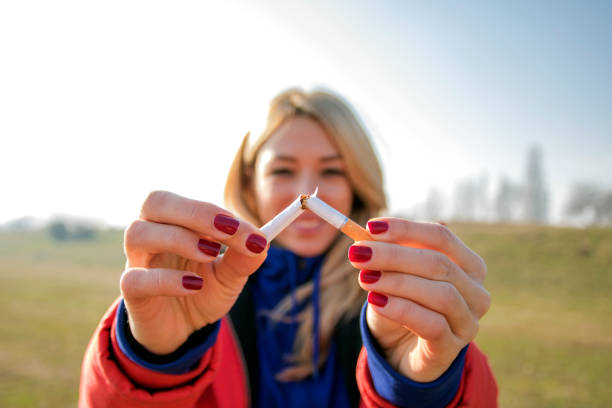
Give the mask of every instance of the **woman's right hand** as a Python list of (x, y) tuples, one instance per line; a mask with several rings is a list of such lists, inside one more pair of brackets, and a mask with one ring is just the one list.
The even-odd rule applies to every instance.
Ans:
[[(189, 199), (166, 191), (153, 191), (147, 198), (142, 207), (140, 217), (125, 230), (124, 247), (127, 259), (126, 268), (121, 277), (120, 287), (127, 311), (130, 328), (135, 339), (152, 353), (167, 354), (172, 352), (185, 342), (190, 334), (208, 324), (214, 323), (228, 312), (236, 300), (248, 278), (263, 262), (267, 253), (267, 243), (261, 231), (214, 204)], [(217, 256), (221, 247), (220, 242), (228, 246), (223, 256)]]

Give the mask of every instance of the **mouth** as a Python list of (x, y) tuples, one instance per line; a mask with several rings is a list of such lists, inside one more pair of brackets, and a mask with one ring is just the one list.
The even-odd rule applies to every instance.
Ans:
[(325, 221), (309, 211), (306, 211), (301, 215), (289, 226), (298, 232), (303, 233), (312, 233), (317, 232), (325, 225)]

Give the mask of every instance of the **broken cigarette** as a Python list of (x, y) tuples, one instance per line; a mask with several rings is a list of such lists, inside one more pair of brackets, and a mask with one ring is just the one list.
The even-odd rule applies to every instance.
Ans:
[(301, 195), (280, 213), (259, 229), (264, 233), (264, 234), (268, 242), (270, 242), (296, 219), (300, 215), (304, 212), (304, 208), (302, 204), (303, 195)]
[(369, 234), (365, 229), (355, 222), (317, 197), (318, 187), (312, 195), (303, 195), (301, 198), (302, 207), (307, 208), (354, 240), (354, 241), (373, 240)]
[(264, 233), (268, 242), (270, 242), (296, 219), (307, 209), (310, 210), (355, 241), (368, 240), (372, 239), (368, 232), (362, 227), (352, 220), (317, 197), (318, 187), (312, 195), (302, 194), (280, 213), (259, 229)]

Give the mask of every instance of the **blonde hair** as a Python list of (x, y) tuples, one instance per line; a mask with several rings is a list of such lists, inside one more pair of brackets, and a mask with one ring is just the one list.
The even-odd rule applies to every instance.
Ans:
[[(303, 115), (315, 120), (327, 133), (343, 158), (347, 177), (354, 191), (353, 207), (350, 217), (363, 226), (369, 219), (379, 215), (386, 206), (386, 199), (383, 187), (383, 177), (379, 162), (364, 128), (346, 101), (340, 97), (324, 90), (317, 90), (307, 93), (299, 89), (289, 89), (276, 96), (270, 103), (267, 121), (264, 131), (252, 138), (247, 132), (229, 171), (224, 194), (225, 205), (240, 216), (258, 226), (262, 223), (257, 214), (255, 202), (250, 185), (250, 177), (259, 150), (280, 125), (290, 118)], [(348, 249), (353, 241), (340, 233), (328, 251), (321, 270), (319, 347), (320, 351), (319, 366), (326, 360), (335, 327), (343, 319), (349, 319), (357, 315), (365, 299), (365, 293), (358, 285), (354, 269), (347, 260)], [(301, 380), (313, 372), (313, 307), (310, 303), (298, 316), (299, 326), (294, 345), (294, 354), (289, 358), (293, 365), (278, 375), (277, 379), (284, 381)], [(282, 319), (291, 310), (291, 298), (289, 294), (275, 308), (271, 314), (277, 319)], [(312, 294), (313, 282), (307, 282), (296, 289), (297, 302), (304, 301)]]

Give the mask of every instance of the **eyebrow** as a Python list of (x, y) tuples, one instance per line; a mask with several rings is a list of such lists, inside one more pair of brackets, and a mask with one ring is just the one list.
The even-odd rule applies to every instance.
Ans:
[[(273, 160), (277, 160), (286, 161), (296, 162), (298, 160), (294, 157), (285, 155), (277, 155), (273, 157)], [(334, 155), (322, 157), (319, 161), (322, 162), (327, 162), (341, 159), (341, 156), (338, 154), (334, 154)]]

